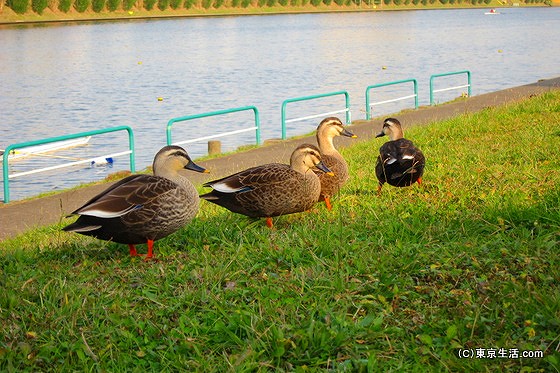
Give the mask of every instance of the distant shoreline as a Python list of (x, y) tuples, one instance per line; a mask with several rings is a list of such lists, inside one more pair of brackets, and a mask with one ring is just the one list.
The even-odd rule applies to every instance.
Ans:
[[(143, 9), (138, 10), (97, 13), (90, 11), (80, 13), (74, 10), (64, 13), (48, 9), (41, 15), (32, 12), (20, 15), (5, 7), (0, 14), (0, 26), (7, 25), (21, 25), (92, 22), (160, 19), (183, 18), (214, 17), (247, 16), (293, 14), (336, 13), (343, 13), (389, 11), (432, 10), (508, 8), (515, 8), (511, 5), (502, 5), (496, 0), (492, 0), (491, 4), (463, 5), (458, 4), (448, 5), (435, 4), (427, 5), (388, 5), (367, 7), (347, 6), (312, 6), (261, 8), (257, 7), (243, 8), (207, 9), (184, 9), (176, 10), (168, 9), (164, 10), (154, 9), (150, 11)], [(523, 4), (518, 7), (550, 7), (550, 6), (542, 4)], [(556, 2), (551, 6), (560, 6), (560, 2)]]

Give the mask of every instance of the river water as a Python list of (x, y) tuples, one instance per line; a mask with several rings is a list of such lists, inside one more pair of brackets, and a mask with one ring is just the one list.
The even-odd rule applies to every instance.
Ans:
[[(429, 77), (434, 74), (468, 70), (472, 73), (472, 94), (476, 95), (558, 76), (560, 72), (560, 7), (499, 8), (500, 15), (485, 15), (485, 9), (437, 10), (186, 18), (0, 27), (0, 149), (15, 143), (122, 125), (130, 126), (134, 131), (137, 170), (150, 165), (153, 156), (166, 142), (166, 124), (172, 118), (252, 105), (259, 109), (263, 140), (281, 137), (281, 104), (286, 99), (345, 90), (350, 94), (352, 120), (365, 118), (365, 89), (370, 85), (413, 78), (418, 80), (420, 105), (429, 105)], [(12, 200), (103, 178), (109, 173), (128, 168), (128, 157), (117, 157), (112, 167), (78, 167), (62, 171), (42, 173), (10, 180)], [(50, 155), (10, 163), (11, 172), (127, 149), (128, 138), (125, 131), (94, 137), (87, 146)], [(190, 139), (253, 126), (253, 111), (236, 113), (174, 124), (173, 141)], [(339, 95), (322, 99), (289, 104), (288, 116), (294, 117), (342, 109), (345, 101)], [(255, 142), (255, 133), (249, 132), (221, 139), (225, 151)], [(377, 101), (412, 94), (411, 86), (404, 84), (375, 91)], [(374, 116), (383, 115), (413, 106), (413, 99), (374, 107)], [(287, 131), (290, 136), (311, 132), (321, 119), (290, 123)], [(193, 157), (205, 155), (206, 142), (184, 145)], [(461, 94), (461, 90), (438, 93), (438, 102), (453, 99)], [(452, 85), (466, 83), (465, 76), (457, 75), (444, 80)]]

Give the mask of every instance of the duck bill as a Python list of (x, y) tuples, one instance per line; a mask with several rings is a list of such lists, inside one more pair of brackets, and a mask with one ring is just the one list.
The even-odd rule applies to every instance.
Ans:
[(326, 167), (322, 161), (315, 165), (315, 167), (316, 167), (320, 170), (324, 172), (328, 175), (330, 176), (334, 176), (334, 174), (330, 169)]
[(385, 136), (385, 133), (382, 131), (375, 136), (376, 138)]
[(358, 136), (349, 131), (345, 129), (344, 129), (342, 133), (341, 134), (341, 135), (352, 138), (357, 138)]
[(205, 173), (209, 173), (209, 171), (202, 167), (198, 165), (191, 161), (185, 166), (185, 169), (191, 170), (197, 172)]

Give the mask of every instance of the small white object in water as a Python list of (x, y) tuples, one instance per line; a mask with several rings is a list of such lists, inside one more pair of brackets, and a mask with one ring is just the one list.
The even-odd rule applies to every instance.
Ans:
[(108, 165), (112, 166), (113, 162), (114, 162), (112, 157), (105, 158), (103, 157), (97, 157), (99, 158), (94, 158), (91, 162), (91, 166), (94, 167), (94, 166), (98, 167), (101, 166)]

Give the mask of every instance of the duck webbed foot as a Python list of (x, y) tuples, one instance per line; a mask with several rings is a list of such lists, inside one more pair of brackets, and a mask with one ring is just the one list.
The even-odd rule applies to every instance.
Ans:
[(271, 217), (267, 217), (266, 219), (266, 223), (267, 227), (272, 228), (273, 228), (273, 222)]
[(129, 248), (129, 252), (131, 257), (141, 257), (145, 256), (145, 260), (147, 261), (155, 259), (153, 256), (153, 247), (154, 241), (152, 240), (147, 240), (148, 251), (147, 254), (139, 254), (136, 249), (134, 244), (128, 244)]

